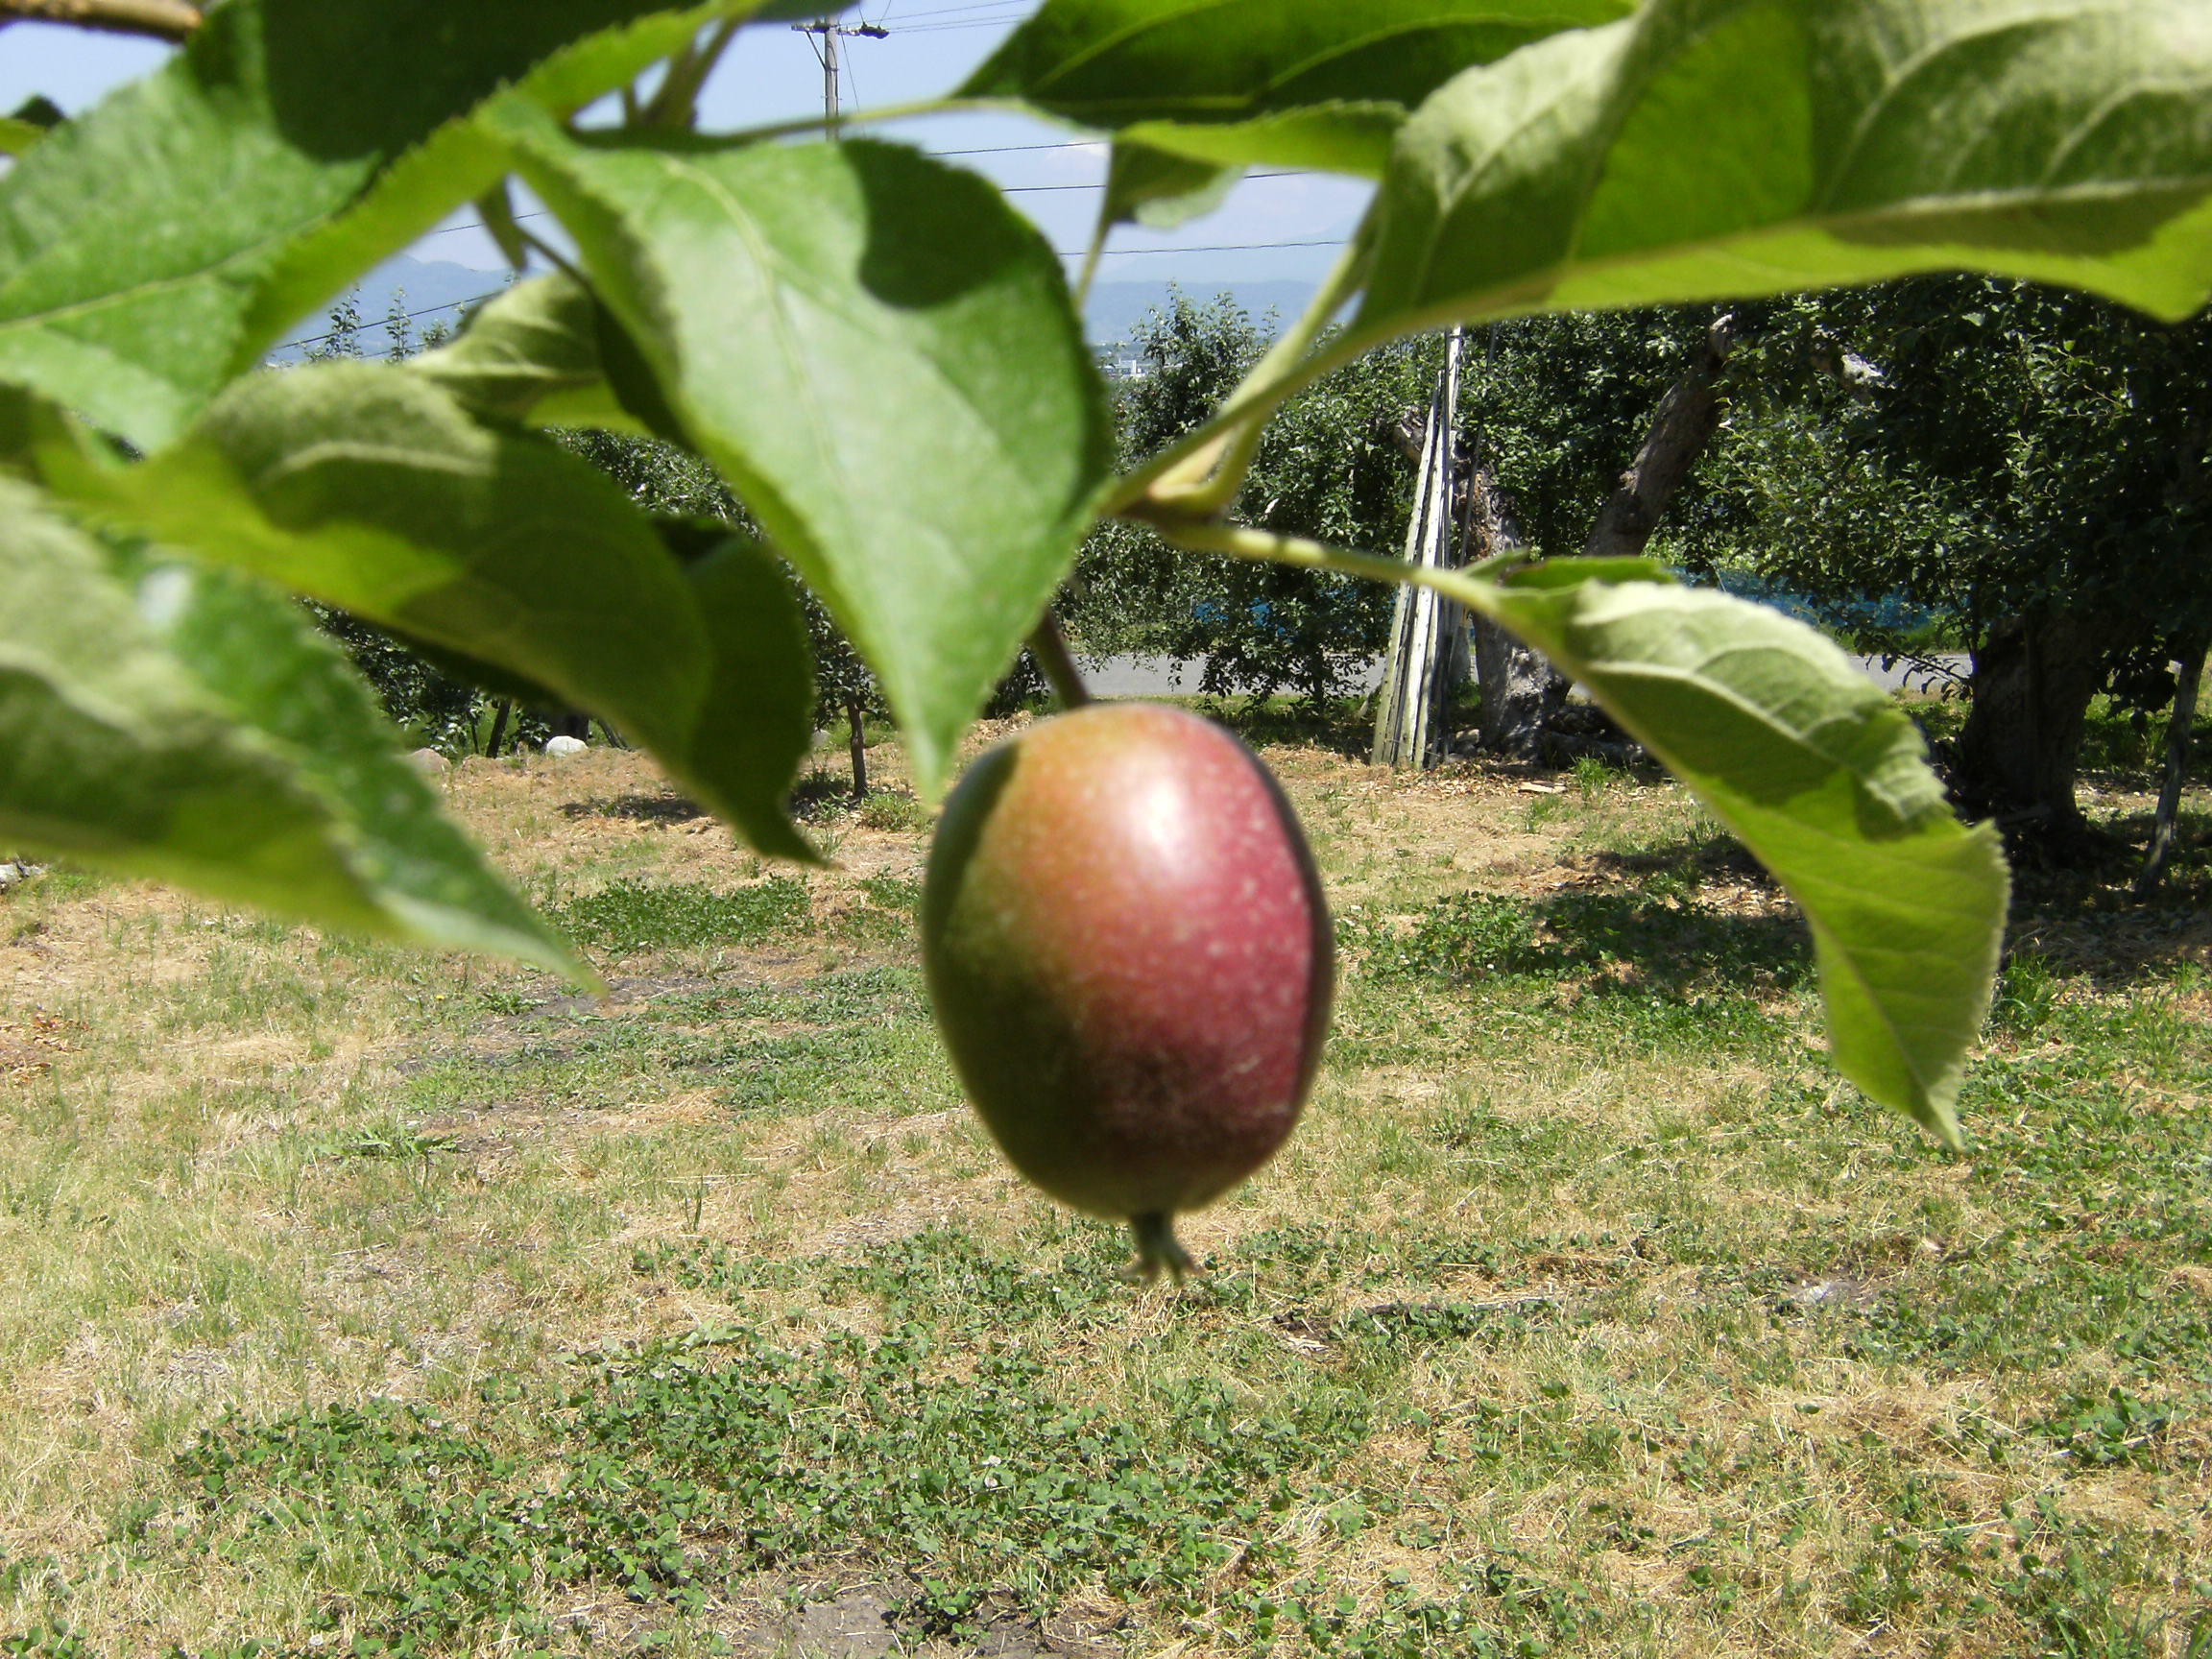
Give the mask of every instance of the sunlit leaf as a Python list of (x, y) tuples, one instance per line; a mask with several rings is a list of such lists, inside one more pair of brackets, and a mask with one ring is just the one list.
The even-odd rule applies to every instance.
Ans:
[(985, 180), (903, 149), (869, 141), (794, 146), (723, 146), (681, 136), (578, 140), (541, 122), (516, 128), (523, 174), (576, 239), (600, 295), (643, 351), (691, 444), (714, 462), (875, 666), (925, 789), (944, 780), (958, 738), (1065, 574), (1110, 459), (1110, 431), (1100, 384), (1053, 252)]
[(1580, 572), (1581, 560), (1557, 560), (1534, 581), (1485, 588), (1483, 607), (1573, 676), (1726, 822), (1798, 901), (1811, 926), (1837, 1067), (1871, 1097), (1905, 1110), (1955, 1145), (1959, 1137), (1954, 1106), (1964, 1058), (1987, 1010), (2006, 912), (2008, 881), (1997, 834), (1986, 825), (1969, 830), (1952, 814), (1912, 722), (1823, 635), (1777, 612), (1708, 589), (1599, 578), (1627, 571)]
[(392, 730), (336, 646), (283, 596), (242, 575), (141, 562), (125, 576), (102, 547), (43, 511), (27, 486), (0, 480), (0, 838), (329, 926), (434, 946), (489, 950), (589, 980), (567, 949), (501, 884), (440, 810), (434, 792), (395, 746)]
[(408, 360), (407, 372), (432, 380), (473, 412), (511, 421), (548, 425), (572, 424), (642, 432), (645, 427), (621, 406), (606, 377), (602, 357), (603, 312), (588, 290), (565, 273), (522, 281), (484, 305), (451, 343)]
[(1201, 161), (1139, 142), (1118, 139), (1113, 147), (1101, 217), (1104, 224), (1141, 223), (1159, 228), (1170, 228), (1217, 206), (1241, 176), (1241, 168)]
[(227, 378), (253, 361), (284, 329), (496, 180), (502, 156), (466, 115), (502, 88), (564, 114), (632, 78), (715, 16), (747, 12), (745, 0), (677, 7), (661, 0), (540, 0), (526, 7), (458, 7), (442, 0), (229, 0), (165, 67), (48, 135), (0, 180), (0, 378), (37, 389), (106, 427), (153, 447), (181, 429)]
[(1146, 123), (1134, 136), (1164, 149), (1183, 148), (1177, 126), (1194, 128), (1187, 155), (1221, 165), (1276, 164), (1371, 174), (1381, 172), (1391, 133), (1407, 112), (1455, 75), (1557, 31), (1612, 21), (1630, 10), (1625, 0), (1372, 0), (1354, 6), (1336, 0), (1049, 0), (968, 80), (963, 96), (1016, 99), (1083, 125), (1118, 130)]
[[(781, 805), (808, 742), (806, 667), (796, 602), (763, 594), (748, 624), (718, 613), (711, 628), (697, 591), (647, 521), (603, 473), (541, 436), (479, 423), (428, 379), (391, 366), (335, 363), (256, 377), (231, 390), (183, 442), (142, 465), (79, 469), (64, 481), (75, 495), (203, 558), (249, 569), (409, 636), (482, 659), (546, 686), (643, 744), (764, 852), (808, 856)], [(720, 658), (750, 624), (787, 672), (730, 672)], [(724, 730), (733, 724), (757, 729), (762, 740), (733, 770)]]
[(1358, 329), (1363, 337), (1514, 311), (1651, 303), (1811, 288), (1936, 269), (1969, 268), (2088, 288), (2173, 319), (2191, 313), (2212, 293), (2212, 31), (2196, 0), (1657, 0), (1629, 22), (1544, 39), (1490, 66), (1469, 70), (1433, 95), (1401, 132), (1385, 184), (1378, 254)]

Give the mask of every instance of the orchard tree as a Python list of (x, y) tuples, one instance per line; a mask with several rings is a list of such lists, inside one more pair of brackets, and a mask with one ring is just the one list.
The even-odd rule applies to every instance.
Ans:
[[(1143, 524), (1187, 553), (1428, 584), (1552, 657), (1729, 824), (1798, 899), (1813, 930), (1837, 1065), (1866, 1091), (1956, 1140), (1952, 1099), (1986, 1003), (2007, 894), (1997, 838), (1954, 818), (1910, 724), (1823, 636), (1774, 612), (1674, 583), (1647, 559), (1509, 559), (1440, 572), (1234, 514), (1279, 409), (1372, 350), (1460, 321), (1726, 299), (1962, 268), (2076, 287), (2174, 321), (2212, 291), (2212, 42), (2196, 0), (1441, 0), (1415, 12), (1321, 0), (1047, 0), (942, 108), (1026, 109), (1112, 138), (1104, 231), (1263, 165), (1373, 180), (1373, 204), (1318, 295), (1202, 422), (1135, 467), (1118, 468), (1106, 397), (1059, 259), (987, 179), (848, 123), (844, 142), (806, 141), (813, 122), (697, 132), (697, 91), (743, 27), (818, 13), (790, 0), (71, 0), (75, 15), (189, 36), (175, 61), (74, 122), (10, 124), (0, 209), (0, 835), (336, 926), (517, 955), (586, 976), (569, 949), (495, 879), (388, 740), (368, 692), (286, 596), (298, 593), (518, 674), (616, 726), (764, 854), (814, 857), (784, 805), (812, 732), (805, 618), (777, 560), (788, 560), (875, 670), (925, 793), (940, 790), (973, 717), (1041, 620), (1099, 517)], [(449, 346), (399, 365), (336, 361), (267, 375), (256, 366), (287, 327), (470, 203), (519, 264), (531, 235), (510, 204), (520, 184), (560, 222), (572, 270), (515, 286)], [(679, 442), (727, 479), (760, 534), (676, 535), (539, 426), (632, 427)]]
[[(1152, 650), (1183, 661), (1205, 660), (1198, 688), (1209, 694), (1267, 696), (1288, 687), (1314, 704), (1355, 690), (1388, 629), (1389, 594), (1376, 584), (1334, 571), (1267, 562), (1190, 560), (1146, 525), (1110, 519), (1087, 541), (1068, 613), (1070, 625), (1104, 650)], [(1343, 544), (1390, 545), (1401, 538), (1411, 484), (1385, 432), (1387, 421), (1436, 367), (1433, 340), (1396, 342), (1356, 360), (1292, 398), (1272, 422), (1254, 457), (1238, 504), (1238, 517), (1267, 529)], [(1122, 386), (1116, 405), (1121, 464), (1137, 467), (1200, 427), (1264, 354), (1272, 333), (1225, 294), (1203, 305), (1172, 291), (1167, 303), (1141, 322), (1131, 339), (1144, 373)]]
[[(1759, 349), (1767, 369), (1719, 462), (1740, 512), (1715, 514), (1696, 543), (1832, 604), (1900, 596), (1948, 621), (1972, 656), (1969, 716), (1951, 760), (1956, 792), (1971, 814), (1996, 819), (2014, 843), (2064, 861), (2094, 842), (2075, 796), (2084, 715), (2099, 691), (2146, 715), (2173, 703), (2177, 683), (2169, 661), (2198, 661), (2212, 621), (2212, 321), (2169, 325), (2086, 295), (1973, 276), (1916, 279), (1804, 299), (1776, 320)], [(1863, 631), (1870, 646), (1908, 647), (1875, 626)]]
[[(1492, 324), (1482, 331), (1463, 380), (1461, 509), (1474, 557), (1640, 557), (1663, 516), (1684, 518), (1683, 493), (1720, 421), (1724, 371), (1737, 327), (1733, 315), (1703, 306), (1540, 316)], [(1474, 624), (1474, 663), (1480, 688), (1480, 741), (1490, 750), (1527, 760), (1556, 759), (1563, 741), (1583, 746), (1588, 738), (1562, 739), (1551, 728), (1567, 697), (1567, 678), (1494, 620), (1478, 615)], [(1419, 441), (1410, 425), (1401, 422), (1401, 442), (1411, 455)]]

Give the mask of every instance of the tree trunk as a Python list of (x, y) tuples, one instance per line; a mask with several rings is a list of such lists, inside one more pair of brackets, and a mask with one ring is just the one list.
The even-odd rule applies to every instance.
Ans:
[[(1719, 426), (1724, 408), (1724, 372), (1737, 338), (1733, 315), (1722, 315), (1712, 324), (1706, 341), (1685, 372), (1661, 398), (1637, 455), (1599, 512), (1583, 548), (1586, 556), (1620, 557), (1641, 555), (1671, 497), (1690, 475)], [(1564, 705), (1570, 683), (1543, 658), (1493, 624), (1479, 618), (1474, 629), (1477, 674), (1481, 692), (1480, 739), (1484, 747), (1515, 758), (1542, 762), (1551, 748), (1591, 748), (1585, 743), (1548, 744), (1546, 729)], [(1478, 469), (1478, 488), (1489, 496), (1483, 517), (1492, 528), (1490, 550), (1503, 551), (1519, 544), (1506, 506), (1485, 469)]]
[(496, 758), (503, 741), (513, 706), (512, 699), (501, 699), (498, 703), (494, 721), (486, 749), (486, 757)]
[(853, 781), (853, 798), (857, 802), (865, 802), (868, 789), (864, 714), (858, 700), (849, 697), (845, 701), (845, 710), (849, 723), (849, 749)]
[[(1564, 702), (1570, 683), (1541, 655), (1490, 619), (1478, 616), (1473, 623), (1472, 654), (1479, 696), (1478, 740), (1482, 748), (1517, 760), (1541, 761), (1546, 725)], [(1478, 459), (1469, 471), (1467, 513), (1469, 563), (1513, 551), (1523, 545), (1509, 501), (1485, 460)]]
[(2148, 898), (2160, 884), (2175, 843), (2180, 797), (2186, 779), (2194, 717), (2207, 657), (2207, 639), (2200, 636), (2183, 646), (2168, 732), (2165, 770), (2146, 862), (2132, 889), (2137, 898)]
[(2014, 851), (2059, 863), (2080, 861), (2096, 839), (2075, 800), (2075, 781), (2086, 709), (2104, 679), (2113, 631), (2110, 625), (2064, 608), (2004, 619), (1992, 628), (1973, 658), (1970, 714), (1959, 740), (1955, 784), (1960, 805), (1971, 817), (1994, 819)]
[(1690, 367), (1659, 401), (1643, 445), (1599, 513), (1585, 544), (1585, 556), (1626, 557), (1642, 554), (1671, 497), (1686, 480), (1719, 425), (1725, 405), (1723, 377), (1736, 339), (1734, 316), (1726, 313), (1715, 321)]

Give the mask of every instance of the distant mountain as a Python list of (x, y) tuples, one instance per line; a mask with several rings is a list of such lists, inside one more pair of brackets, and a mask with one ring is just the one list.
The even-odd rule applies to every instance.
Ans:
[(1195, 282), (1173, 284), (1164, 281), (1106, 281), (1094, 284), (1086, 310), (1086, 329), (1090, 339), (1100, 345), (1126, 343), (1148, 312), (1166, 309), (1172, 289), (1177, 289), (1194, 303), (1203, 306), (1226, 292), (1259, 323), (1272, 307), (1283, 324), (1301, 314), (1315, 295), (1317, 284), (1308, 281), (1276, 279), (1218, 283)]
[[(508, 280), (505, 272), (481, 270), (448, 261), (430, 262), (401, 254), (379, 267), (357, 285), (355, 301), (364, 328), (358, 340), (364, 356), (383, 357), (392, 343), (383, 322), (397, 304), (402, 313), (415, 314), (409, 325), (419, 341), (424, 327), (439, 320), (456, 326), (468, 302), (502, 290)], [(331, 324), (326, 313), (303, 320), (286, 334), (287, 341), (311, 341), (327, 333)], [(270, 355), (276, 361), (297, 361), (305, 355), (310, 345), (283, 347)]]
[[(410, 325), (419, 340), (424, 327), (437, 321), (457, 325), (468, 303), (495, 293), (506, 285), (506, 275), (447, 261), (427, 261), (401, 254), (376, 269), (355, 289), (355, 303), (364, 327), (358, 339), (364, 356), (382, 357), (391, 342), (383, 322), (396, 306), (412, 317)], [(1262, 324), (1271, 308), (1284, 323), (1303, 312), (1317, 288), (1310, 281), (1275, 279), (1229, 282), (1104, 281), (1094, 285), (1086, 311), (1086, 330), (1092, 341), (1102, 346), (1127, 342), (1148, 312), (1166, 309), (1177, 288), (1193, 302), (1204, 306), (1226, 293)], [(327, 314), (304, 319), (285, 335), (287, 340), (304, 342), (271, 353), (275, 361), (299, 361), (330, 327)]]

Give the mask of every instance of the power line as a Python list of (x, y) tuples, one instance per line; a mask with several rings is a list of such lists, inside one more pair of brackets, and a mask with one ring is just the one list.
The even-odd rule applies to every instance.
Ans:
[(1021, 152), (1053, 151), (1074, 149), (1102, 149), (1107, 141), (1103, 139), (1089, 140), (1030, 144), (991, 146), (969, 149), (946, 149), (923, 152), (935, 156), (958, 156)]
[[(1077, 183), (1021, 186), (999, 186), (1001, 194), (1089, 190), (1100, 190), (1106, 187), (1102, 181)], [(1302, 177), (1307, 175), (1289, 171), (1245, 174), (1243, 180), (1252, 180)]]
[(994, 28), (1017, 25), (1025, 19), (1027, 9), (1025, 0), (1021, 7), (985, 12), (974, 8), (969, 15), (937, 14), (930, 20), (918, 20), (913, 17), (902, 19), (899, 27), (900, 35), (938, 32), (954, 29)]
[[(1031, 0), (970, 0), (965, 4), (939, 8), (929, 11), (906, 13), (902, 19), (902, 26), (915, 22), (984, 11), (1026, 10)], [(888, 6), (883, 15), (888, 15)]]
[[(1022, 186), (999, 185), (1001, 194), (1098, 190), (1106, 187), (1101, 181)], [(924, 153), (935, 156), (950, 156), (995, 153), (998, 150), (1082, 148), (1086, 145), (1007, 146), (976, 151), (940, 151)], [(1310, 177), (1305, 173), (1292, 170), (1245, 174), (1239, 182), (1278, 179)], [(427, 232), (426, 237), (487, 228), (480, 222), (469, 222)], [(513, 214), (516, 222), (548, 216), (543, 210)]]
[(1004, 18), (963, 23), (926, 24), (902, 27), (901, 31), (902, 36), (988, 28), (998, 28), (1021, 21), (1021, 14), (1011, 14)]
[[(1342, 238), (1324, 239), (1243, 244), (1183, 246), (1155, 249), (1140, 249), (1103, 250), (1101, 257), (1124, 257), (1175, 255), (1198, 252), (1342, 247)], [(1059, 257), (1077, 258), (1087, 256), (1088, 250), (1055, 250)]]
[[(1240, 244), (1188, 246), (1154, 249), (1104, 250), (1102, 257), (1175, 256), (1187, 253), (1341, 247), (1340, 238)], [(461, 300), (362, 325), (359, 333), (401, 321), (409, 322), (443, 312), (460, 309), (494, 298), (507, 290), (504, 286)], [(334, 330), (324, 334), (286, 342), (270, 349), (272, 352), (323, 344), (338, 337), (341, 331)], [(1056, 256), (1070, 259), (1087, 257), (1088, 250), (1054, 250)]]

